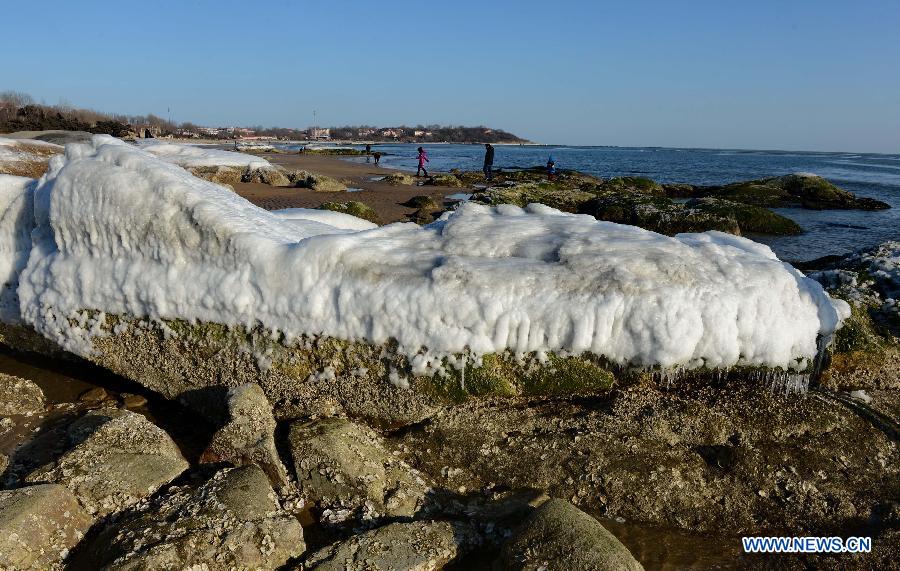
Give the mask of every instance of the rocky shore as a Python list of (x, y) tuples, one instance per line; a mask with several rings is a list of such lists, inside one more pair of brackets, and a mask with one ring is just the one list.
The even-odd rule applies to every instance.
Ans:
[[(488, 187), (474, 173), (448, 172), (416, 185), (396, 174), (380, 184), (410, 187), (404, 207), (415, 224), (378, 228), (379, 213), (358, 200), (333, 199), (321, 210), (270, 215), (252, 207), (223, 186), (262, 185), (347, 196), (327, 176), (299, 169), (197, 164), (181, 169), (100, 138), (57, 162), (42, 182), (6, 178), (8, 273), (0, 303), (0, 339), (7, 349), (81, 371), (94, 382), (71, 395), (17, 374), (0, 374), (0, 566), (15, 569), (630, 569), (696, 566), (703, 568), (889, 568), (900, 556), (900, 344), (900, 244), (893, 242), (843, 257), (815, 260), (796, 271), (748, 240), (713, 233), (694, 239), (660, 236), (702, 231), (794, 233), (800, 228), (767, 208), (786, 203), (812, 208), (877, 208), (816, 177), (797, 175), (719, 188), (668, 187), (633, 176), (604, 180), (569, 171), (548, 182), (538, 168), (504, 172)], [(782, 557), (740, 553), (740, 535), (872, 536), (873, 553)], [(594, 329), (558, 326), (571, 304), (573, 320), (591, 310), (613, 322), (630, 311), (609, 339)], [(460, 209), (421, 188), (473, 189), (472, 203)], [(474, 324), (452, 296), (459, 288), (487, 308)], [(108, 159), (124, 187), (70, 185), (71, 180), (103, 180)], [(615, 313), (587, 302), (602, 296), (625, 300)], [(308, 307), (321, 308), (306, 331), (296, 330)], [(516, 312), (494, 320), (508, 290)], [(103, 284), (84, 270), (93, 262), (105, 270)], [(517, 272), (492, 274), (501, 262), (517, 264)], [(529, 331), (509, 321), (528, 311)], [(530, 349), (537, 331), (543, 331), (545, 349)], [(690, 318), (690, 309), (707, 306), (718, 311)], [(684, 549), (661, 550), (664, 536)], [(203, 270), (173, 277), (169, 273), (185, 267)], [(556, 302), (552, 320), (540, 311)], [(693, 353), (671, 355), (692, 343)], [(107, 214), (128, 211), (126, 221)]]

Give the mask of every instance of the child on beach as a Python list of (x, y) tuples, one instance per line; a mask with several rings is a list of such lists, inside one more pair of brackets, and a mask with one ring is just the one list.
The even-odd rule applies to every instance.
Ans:
[(428, 157), (423, 147), (418, 147), (418, 167), (416, 177), (420, 177), (420, 172), (423, 172), (426, 177), (429, 175), (425, 167), (425, 163), (429, 161)]
[(382, 155), (382, 153), (376, 151), (376, 152), (373, 153), (374, 160), (374, 164), (377, 165), (379, 164), (380, 159)]
[(547, 171), (548, 180), (553, 180), (556, 174), (556, 168), (554, 159), (553, 159), (552, 154), (548, 159), (546, 167)]

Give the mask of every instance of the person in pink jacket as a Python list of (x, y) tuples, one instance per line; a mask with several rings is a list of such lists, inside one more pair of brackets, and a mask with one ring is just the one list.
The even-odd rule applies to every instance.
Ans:
[(423, 148), (424, 147), (418, 147), (418, 167), (416, 176), (419, 177), (422, 171), (427, 178), (428, 173), (425, 167), (425, 163), (429, 161), (427, 154)]

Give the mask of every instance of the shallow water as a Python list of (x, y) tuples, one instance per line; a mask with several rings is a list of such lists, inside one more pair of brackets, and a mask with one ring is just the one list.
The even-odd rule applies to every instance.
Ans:
[[(890, 210), (873, 212), (853, 211), (816, 211), (782, 208), (780, 212), (796, 220), (807, 231), (803, 235), (787, 237), (751, 236), (756, 240), (770, 245), (781, 258), (793, 261), (808, 260), (826, 255), (841, 254), (900, 237), (900, 155), (739, 150), (653, 148), (538, 146), (505, 146), (497, 145), (494, 169), (543, 165), (551, 154), (559, 168), (573, 169), (605, 178), (628, 175), (649, 177), (660, 182), (711, 185), (802, 172), (809, 172), (825, 177), (835, 184), (860, 196), (881, 200), (892, 205)], [(484, 150), (480, 145), (439, 144), (426, 146), (430, 160), (429, 166), (439, 172), (453, 168), (474, 171), (481, 170)], [(416, 144), (378, 144), (377, 150), (388, 153), (382, 159), (382, 166), (416, 171)], [(353, 161), (364, 161), (365, 157), (347, 157)]]

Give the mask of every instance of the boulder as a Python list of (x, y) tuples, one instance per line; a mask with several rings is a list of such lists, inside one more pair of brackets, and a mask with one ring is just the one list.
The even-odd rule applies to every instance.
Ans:
[(316, 192), (343, 192), (347, 191), (347, 186), (342, 182), (334, 178), (323, 175), (308, 172), (308, 171), (301, 170), (289, 173), (288, 177), (293, 186), (304, 188), (308, 188)]
[(0, 568), (20, 570), (60, 569), (69, 551), (80, 541), (92, 522), (91, 518), (82, 508), (71, 492), (64, 486), (53, 484), (44, 484), (0, 492)]
[(189, 465), (172, 439), (161, 429), (139, 414), (119, 409), (101, 409), (87, 414), (69, 427), (67, 433), (70, 449), (57, 460), (36, 470), (26, 477), (28, 482), (51, 482), (65, 485), (72, 490), (89, 513), (101, 517), (132, 506), (181, 474)]
[(248, 168), (242, 173), (240, 181), (246, 183), (259, 183), (274, 186), (286, 187), (292, 185), (291, 181), (286, 173), (282, 169), (276, 168)]
[(194, 568), (212, 571), (239, 569), (276, 569), (306, 551), (302, 527), (296, 518), (282, 510), (265, 474), (256, 465), (222, 470), (198, 487), (174, 486), (102, 531), (84, 550), (83, 557), (96, 567), (105, 566), (121, 570)]
[(398, 172), (393, 172), (386, 175), (382, 178), (382, 182), (384, 182), (393, 185), (415, 185), (415, 179), (413, 176), (406, 173)]
[(322, 571), (428, 571), (442, 569), (467, 551), (476, 540), (476, 536), (467, 525), (442, 521), (419, 521), (407, 523), (394, 523), (354, 536), (344, 542), (338, 542), (319, 550), (304, 560), (299, 569)]
[(387, 451), (378, 436), (370, 429), (341, 418), (331, 418), (306, 422), (297, 422), (291, 425), (289, 439), (298, 485), (303, 497), (333, 511), (335, 521), (340, 521), (360, 510), (367, 519), (379, 516), (412, 516), (422, 507), (429, 487), (419, 474)]
[(241, 182), (244, 171), (237, 167), (215, 166), (205, 166), (203, 167), (194, 167), (186, 169), (193, 174), (193, 175), (215, 183), (228, 186), (232, 188), (234, 184)]
[(448, 174), (436, 174), (430, 176), (425, 180), (425, 184), (444, 187), (462, 187), (463, 185), (462, 181), (454, 175)]
[(316, 208), (320, 209), (343, 213), (367, 220), (374, 223), (379, 224), (380, 220), (375, 210), (361, 202), (353, 201), (347, 202), (327, 202)]
[(2, 373), (0, 373), (0, 416), (17, 415), (29, 415), (44, 411), (46, 404), (43, 392), (35, 383), (29, 380)]
[(212, 462), (228, 462), (236, 466), (256, 464), (265, 472), (273, 486), (278, 490), (287, 484), (287, 474), (276, 449), (274, 439), (276, 423), (271, 406), (260, 386), (255, 384), (245, 384), (228, 390), (228, 401), (229, 419), (226, 425), (217, 431), (200, 459), (201, 463)]
[(641, 571), (643, 567), (620, 541), (595, 519), (564, 500), (552, 499), (536, 509), (517, 532), (502, 548), (497, 568), (513, 570), (563, 570), (576, 569), (586, 571)]
[(405, 202), (401, 204), (410, 208), (431, 210), (433, 211), (442, 209), (441, 207), (433, 197), (425, 195), (419, 195), (411, 198)]

